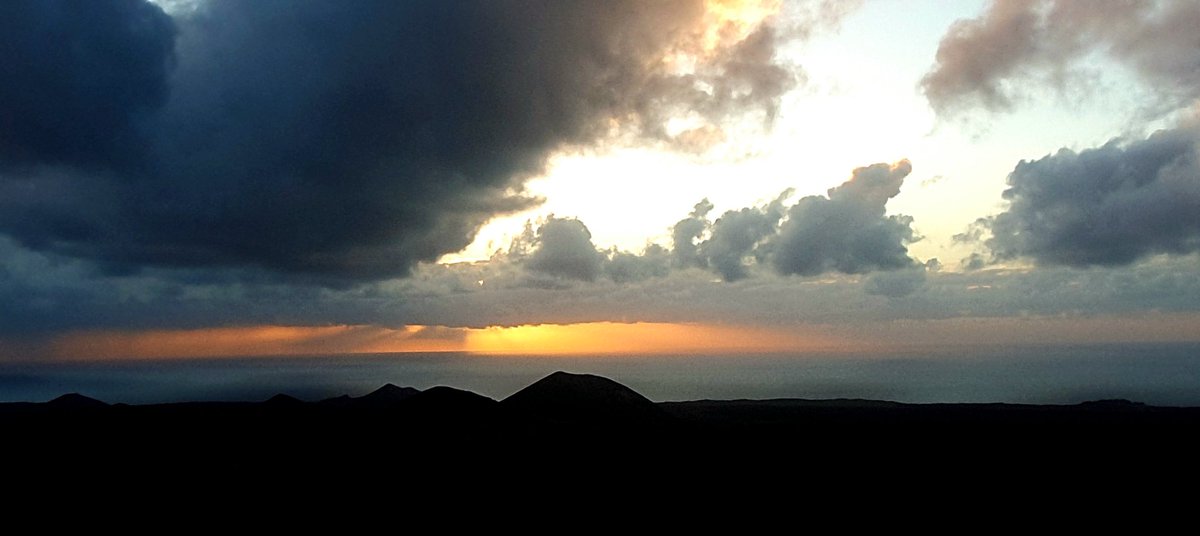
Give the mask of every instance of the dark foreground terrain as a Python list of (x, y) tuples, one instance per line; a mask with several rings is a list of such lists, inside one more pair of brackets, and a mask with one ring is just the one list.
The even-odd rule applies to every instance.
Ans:
[(563, 486), (605, 490), (629, 487), (708, 493), (760, 489), (859, 490), (869, 482), (876, 493), (900, 493), (932, 486), (950, 494), (969, 489), (1022, 489), (1024, 494), (1055, 493), (1064, 486), (1139, 489), (1193, 477), (1199, 452), (1200, 408), (1153, 407), (1126, 401), (1101, 401), (1068, 406), (989, 404), (907, 404), (860, 400), (751, 400), (654, 403), (622, 385), (598, 376), (557, 373), (501, 401), (445, 386), (421, 391), (388, 385), (368, 395), (304, 402), (281, 394), (263, 402), (112, 405), (78, 395), (66, 395), (48, 403), (0, 403), (8, 481), (57, 486), (85, 481), (98, 488), (136, 481), (143, 490), (160, 486), (234, 490), (263, 485), (324, 493), (330, 484), (354, 487), (364, 482), (403, 487), (465, 483), (461, 491), (536, 485), (543, 494), (555, 494)]

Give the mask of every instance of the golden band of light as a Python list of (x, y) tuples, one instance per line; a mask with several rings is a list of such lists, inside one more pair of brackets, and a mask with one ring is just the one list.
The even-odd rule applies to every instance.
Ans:
[(181, 358), (405, 352), (466, 352), (497, 355), (638, 354), (730, 353), (772, 351), (800, 351), (828, 345), (829, 341), (813, 336), (802, 336), (789, 331), (750, 327), (691, 324), (597, 322), (593, 323), (528, 325), (509, 327), (465, 328), (434, 326), (408, 326), (396, 329), (376, 326), (334, 326), (300, 327), (269, 326), (213, 328), (190, 330), (108, 331), (85, 331), (60, 335), (50, 341), (44, 353), (53, 358), (76, 359)]

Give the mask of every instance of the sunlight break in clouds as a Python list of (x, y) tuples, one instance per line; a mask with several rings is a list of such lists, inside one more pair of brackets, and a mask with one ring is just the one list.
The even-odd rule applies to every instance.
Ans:
[(60, 360), (105, 360), (324, 355), (378, 353), (466, 352), (491, 355), (643, 355), (688, 354), (711, 351), (724, 353), (812, 351), (849, 348), (848, 344), (813, 331), (769, 329), (756, 327), (695, 324), (594, 322), (590, 323), (522, 325), (509, 327), (453, 328), (438, 326), (408, 326), (396, 329), (373, 326), (255, 326), (185, 330), (107, 331), (99, 330), (75, 332), (53, 337), (44, 356), (28, 356)]

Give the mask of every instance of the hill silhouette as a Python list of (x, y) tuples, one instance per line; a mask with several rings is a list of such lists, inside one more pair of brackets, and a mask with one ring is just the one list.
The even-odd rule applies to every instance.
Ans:
[(277, 408), (282, 407), (294, 407), (303, 406), (305, 402), (292, 396), (281, 393), (271, 397), (263, 403), (264, 405)]
[(651, 401), (635, 391), (608, 378), (587, 374), (575, 374), (557, 371), (504, 399), (501, 404), (506, 410), (525, 415), (562, 423), (641, 423), (664, 417), (664, 413)]
[(354, 400), (373, 405), (390, 405), (402, 402), (420, 394), (420, 390), (410, 387), (400, 387), (391, 383), (387, 383), (375, 391)]
[(110, 405), (106, 403), (77, 393), (69, 393), (60, 396), (46, 403), (47, 406), (58, 409), (76, 409), (99, 408), (104, 408)]
[(388, 384), (367, 395), (308, 402), (281, 394), (262, 402), (196, 402), (142, 405), (112, 405), (74, 393), (46, 403), (0, 403), (0, 427), (11, 440), (0, 447), (31, 470), (53, 466), (82, 471), (113, 467), (112, 479), (124, 478), (127, 471), (166, 476), (182, 470), (228, 476), (235, 470), (270, 471), (277, 478), (321, 480), (321, 475), (371, 475), (383, 468), (394, 468), (393, 477), (440, 480), (448, 472), (463, 478), (500, 471), (504, 478), (548, 477), (553, 481), (568, 475), (604, 482), (609, 472), (703, 476), (724, 475), (726, 479), (766, 478), (785, 468), (803, 468), (802, 478), (851, 474), (868, 477), (912, 470), (902, 478), (969, 475), (982, 480), (1039, 472), (1094, 474), (1102, 466), (1110, 478), (1114, 467), (1137, 467), (1137, 474), (1170, 474), (1190, 462), (1199, 446), (1200, 408), (1168, 408), (1117, 400), (1058, 406), (1010, 404), (916, 404), (863, 400), (708, 400), (656, 403), (620, 383), (598, 376), (556, 371), (499, 402), (473, 392), (442, 386), (422, 390)]

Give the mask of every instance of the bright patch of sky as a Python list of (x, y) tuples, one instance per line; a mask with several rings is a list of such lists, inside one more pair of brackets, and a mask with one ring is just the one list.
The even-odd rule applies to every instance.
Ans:
[(726, 210), (765, 203), (790, 187), (800, 196), (819, 195), (846, 180), (855, 167), (909, 158), (914, 170), (899, 195), (888, 204), (889, 213), (911, 215), (921, 239), (909, 249), (919, 259), (939, 258), (951, 269), (970, 252), (951, 238), (977, 218), (1000, 211), (1006, 176), (1019, 161), (1040, 158), (1065, 147), (1076, 150), (1097, 146), (1116, 136), (1144, 133), (1131, 130), (1144, 90), (1129, 73), (1102, 59), (1089, 58), (1065, 89), (1030, 89), (1011, 113), (978, 113), (954, 119), (938, 119), (920, 92), (920, 81), (933, 65), (940, 40), (954, 21), (979, 16), (985, 2), (885, 1), (867, 2), (835, 28), (783, 48), (780, 55), (803, 70), (804, 83), (785, 98), (778, 119), (769, 131), (743, 124), (726, 131), (729, 141), (700, 156), (647, 148), (610, 148), (560, 154), (552, 159), (546, 174), (527, 183), (529, 193), (546, 199), (535, 209), (492, 220), (465, 251), (443, 257), (443, 262), (485, 259), (520, 234), (526, 222), (551, 215), (580, 218), (588, 227), (597, 247), (641, 251), (648, 242), (666, 243), (670, 227), (704, 197), (715, 204), (714, 217)]

